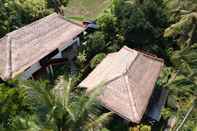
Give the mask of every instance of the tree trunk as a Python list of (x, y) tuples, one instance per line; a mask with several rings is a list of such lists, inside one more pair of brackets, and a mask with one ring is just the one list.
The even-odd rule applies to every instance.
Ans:
[(62, 3), (58, 0), (52, 0), (52, 3), (54, 3), (54, 8), (55, 12), (64, 16), (64, 12), (62, 8), (63, 7)]

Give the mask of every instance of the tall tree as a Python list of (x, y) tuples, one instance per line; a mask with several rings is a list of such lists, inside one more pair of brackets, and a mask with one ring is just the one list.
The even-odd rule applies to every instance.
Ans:
[[(173, 65), (174, 69), (174, 74), (172, 78), (173, 78), (168, 85), (171, 91), (171, 93), (176, 99), (176, 105), (178, 109), (176, 113), (178, 117), (178, 123), (183, 120), (183, 115), (184, 117), (187, 111), (187, 110), (194, 106), (195, 107), (191, 113), (190, 114), (189, 118), (186, 123), (185, 122), (181, 130), (185, 130), (195, 128), (195, 124), (197, 121), (193, 118), (197, 112), (196, 107), (197, 85), (197, 42), (196, 36), (197, 32), (197, 16), (195, 11), (194, 10), (182, 11), (181, 7), (177, 8), (181, 11), (177, 13), (183, 13), (181, 14), (177, 14), (176, 13), (177, 17), (174, 21), (175, 23), (173, 24), (165, 30), (164, 37), (168, 37), (172, 38), (173, 41), (176, 41), (177, 45), (179, 48), (172, 52), (171, 57), (171, 61)], [(187, 1), (185, 1), (185, 5), (187, 6)]]
[(195, 0), (164, 0), (166, 7), (166, 12), (168, 13), (169, 19), (170, 21), (175, 22), (180, 19), (181, 15), (184, 15), (192, 12), (196, 12), (197, 10), (197, 1)]
[(0, 36), (2, 36), (9, 32), (18, 28), (33, 21), (43, 17), (49, 14), (51, 10), (47, 9), (48, 4), (46, 0), (7, 0), (1, 0), (0, 3), (0, 32), (1, 32)]
[(122, 33), (125, 39), (126, 43), (127, 43), (132, 47), (137, 48), (141, 48), (147, 46), (152, 43), (156, 43), (154, 42), (157, 41), (161, 40), (162, 33), (166, 26), (167, 22), (166, 16), (164, 10), (164, 5), (161, 0), (157, 1), (158, 0), (144, 0), (140, 1), (130, 0), (123, 1), (125, 0), (116, 0), (113, 9), (114, 7), (113, 12), (116, 17), (117, 17), (118, 25), (120, 25), (120, 29), (119, 29)]
[(180, 20), (176, 23), (171, 25), (170, 27), (165, 30), (164, 38), (165, 37), (171, 37), (178, 38), (177, 41), (178, 45), (182, 47), (183, 47), (186, 45), (184, 44), (191, 45), (196, 42), (197, 42), (197, 12), (191, 12), (193, 13), (189, 13), (185, 15), (182, 15)]

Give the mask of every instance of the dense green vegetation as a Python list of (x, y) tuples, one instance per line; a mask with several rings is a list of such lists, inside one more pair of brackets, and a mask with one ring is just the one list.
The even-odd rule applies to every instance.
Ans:
[(64, 77), (60, 76), (55, 83), (56, 83), (53, 88), (48, 82), (44, 81), (26, 81), (14, 82), (17, 83), (16, 87), (12, 89), (8, 88), (4, 85), (1, 85), (1, 93), (0, 97), (1, 111), (1, 117), (0, 121), (1, 123), (0, 130), (17, 131), (26, 130), (35, 131), (39, 130), (41, 131), (45, 130), (54, 131), (63, 131), (67, 130), (72, 131), (89, 131), (97, 129), (98, 130), (102, 128), (106, 124), (110, 117), (111, 117), (112, 113), (105, 113), (101, 114), (101, 108), (97, 102), (95, 98), (100, 93), (101, 87), (99, 87), (89, 93), (88, 97), (81, 92), (73, 91), (75, 88), (71, 86), (71, 79), (66, 81)]
[[(160, 0), (135, 1), (129, 0), (126, 1), (122, 0), (114, 0), (111, 10), (99, 17), (97, 21), (101, 30), (92, 34), (89, 37), (87, 46), (83, 50), (83, 55), (90, 57), (86, 60), (93, 59), (89, 62), (93, 62), (97, 54), (113, 52), (119, 50), (124, 44), (132, 48), (143, 50), (155, 54), (159, 57), (164, 58), (166, 66), (163, 71), (160, 79), (157, 83), (158, 87), (166, 88), (170, 91), (167, 106), (162, 112), (163, 118), (166, 122), (169, 117), (173, 115), (177, 117), (177, 123), (175, 128), (177, 128), (184, 118), (190, 107), (194, 106), (194, 108), (190, 114), (189, 117), (180, 130), (195, 130), (197, 121), (195, 100), (196, 102), (197, 85), (196, 81), (197, 57), (196, 47), (197, 39), (196, 37), (197, 33), (197, 29), (196, 27), (197, 23), (196, 18), (197, 14), (196, 9), (197, 5), (196, 1), (185, 1), (179, 2), (175, 0), (174, 1)], [(163, 130), (161, 125), (159, 128)]]
[[(79, 69), (78, 75), (74, 76), (71, 84), (67, 77), (69, 73), (65, 72), (64, 77), (58, 77), (57, 81), (53, 82), (43, 81), (15, 81), (0, 85), (0, 130), (33, 130), (84, 131), (88, 130), (117, 131), (126, 131), (131, 130), (135, 131), (164, 130), (167, 120), (172, 116), (176, 116), (176, 124), (174, 130), (178, 128), (182, 131), (196, 131), (197, 127), (197, 106), (196, 102), (197, 90), (197, 0), (112, 0), (112, 4), (109, 9), (97, 18), (99, 30), (88, 35), (86, 44), (81, 46), (76, 62)], [(115, 118), (109, 119), (112, 113), (101, 113), (104, 111), (95, 100), (100, 88), (87, 97), (84, 92), (75, 87), (104, 57), (108, 53), (117, 51), (124, 45), (155, 54), (165, 60), (165, 66), (160, 78), (157, 82), (157, 88), (166, 88), (169, 92), (169, 96), (166, 107), (162, 112), (162, 120), (156, 125), (152, 125), (144, 123), (135, 126), (131, 126)], [(1, 36), (9, 32), (46, 15), (55, 10), (61, 12), (62, 6), (67, 4), (67, 1), (56, 1), (56, 4), (52, 4), (53, 0), (49, 1), (43, 0), (27, 0), (23, 1), (17, 0), (13, 1), (7, 0), (0, 1), (0, 28)], [(192, 110), (185, 122), (181, 124), (189, 109), (193, 109)], [(63, 89), (63, 94), (57, 95), (57, 88)], [(90, 1), (90, 5), (85, 5), (87, 7), (95, 3)], [(76, 0), (70, 1), (76, 3)]]

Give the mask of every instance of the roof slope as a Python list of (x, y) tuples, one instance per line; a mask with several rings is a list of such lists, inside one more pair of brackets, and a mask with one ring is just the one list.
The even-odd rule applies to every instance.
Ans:
[(0, 76), (4, 79), (9, 79), (24, 71), (24, 70), (44, 57), (57, 48), (63, 46), (66, 42), (70, 41), (79, 34), (83, 31), (86, 30), (81, 26), (65, 20), (63, 17), (55, 13), (32, 23), (8, 34), (0, 40), (0, 52), (1, 50), (0, 59)]
[(141, 120), (148, 104), (149, 100), (154, 88), (154, 86), (163, 65), (163, 60), (145, 54), (128, 48), (124, 46), (119, 52), (107, 55), (101, 63), (91, 72), (87, 78), (80, 83), (79, 87), (85, 87), (90, 90), (97, 86), (99, 83), (103, 82), (105, 83), (105, 87), (102, 93), (103, 94), (99, 96), (99, 100), (103, 103), (102, 104), (122, 117), (135, 123), (139, 123)]

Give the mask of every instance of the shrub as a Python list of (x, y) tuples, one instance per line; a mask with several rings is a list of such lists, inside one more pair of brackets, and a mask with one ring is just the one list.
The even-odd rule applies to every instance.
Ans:
[(88, 54), (88, 57), (92, 57), (93, 56), (97, 53), (99, 53), (103, 51), (106, 47), (106, 44), (103, 32), (95, 32), (94, 34), (90, 35), (88, 41), (87, 40), (86, 50)]
[(96, 67), (103, 59), (106, 55), (105, 53), (100, 53), (96, 55), (90, 62), (90, 66), (92, 69)]
[(82, 51), (81, 53), (80, 51), (77, 57), (77, 63), (80, 64), (84, 64), (87, 60), (87, 55), (85, 51)]
[(151, 131), (151, 126), (146, 125), (142, 125), (140, 129), (140, 131)]

